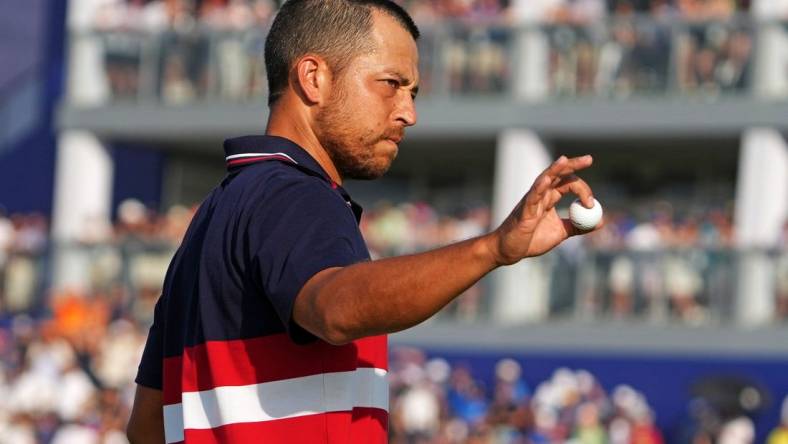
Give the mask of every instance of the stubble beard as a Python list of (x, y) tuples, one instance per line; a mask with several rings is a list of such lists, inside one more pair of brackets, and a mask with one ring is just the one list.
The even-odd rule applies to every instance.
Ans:
[(370, 131), (357, 128), (353, 126), (357, 118), (341, 96), (332, 96), (326, 106), (315, 118), (320, 129), (319, 140), (333, 162), (336, 169), (343, 178), (361, 180), (373, 180), (379, 178), (385, 174), (396, 156), (396, 152), (384, 161), (376, 161), (374, 144), (386, 140), (387, 134), (377, 135)]

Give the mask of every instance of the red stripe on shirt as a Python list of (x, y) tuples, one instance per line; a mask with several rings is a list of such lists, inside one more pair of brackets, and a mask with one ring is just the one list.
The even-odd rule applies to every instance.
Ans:
[(293, 160), (285, 156), (277, 155), (271, 155), (269, 156), (260, 156), (240, 158), (233, 159), (227, 161), (227, 166), (236, 166), (256, 162), (266, 160), (282, 160), (293, 164)]
[(351, 371), (357, 368), (378, 368), (387, 370), (387, 337), (383, 336), (366, 338), (341, 346), (334, 346), (320, 340), (306, 345), (297, 345), (285, 333), (251, 339), (227, 341), (212, 341), (185, 349), (183, 356), (164, 358), (163, 400), (165, 405), (181, 403), (181, 393), (206, 390), (224, 386), (242, 386), (331, 372)]
[(269, 444), (315, 443), (336, 444), (383, 444), (387, 443), (388, 415), (384, 410), (370, 408), (357, 408), (350, 412), (335, 412), (262, 422), (230, 424), (212, 429), (186, 429), (184, 435), (184, 444), (217, 444), (262, 442)]
[(181, 380), (183, 360), (179, 357), (173, 358), (165, 358), (163, 362), (163, 405), (176, 404), (181, 402), (182, 384)]

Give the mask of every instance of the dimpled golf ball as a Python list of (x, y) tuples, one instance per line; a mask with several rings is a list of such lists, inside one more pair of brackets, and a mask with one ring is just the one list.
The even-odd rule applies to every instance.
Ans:
[(579, 199), (577, 199), (569, 206), (569, 217), (573, 225), (580, 230), (591, 230), (599, 224), (602, 218), (603, 212), (601, 204), (595, 199), (592, 200), (594, 204), (592, 208), (588, 208), (584, 207)]

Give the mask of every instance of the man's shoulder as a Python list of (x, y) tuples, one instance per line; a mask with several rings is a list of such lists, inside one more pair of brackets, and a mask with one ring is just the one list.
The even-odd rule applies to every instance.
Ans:
[[(259, 163), (245, 167), (239, 174), (239, 179), (246, 184), (255, 184), (259, 185), (264, 184), (270, 187), (290, 187), (294, 186), (314, 188), (316, 190), (330, 191), (330, 184), (327, 180), (296, 165), (289, 164), (284, 161), (273, 160)], [(265, 191), (265, 188), (259, 191)]]
[(318, 211), (335, 215), (339, 212), (351, 214), (348, 210), (348, 204), (340, 193), (334, 189), (328, 180), (309, 171), (304, 171), (296, 166), (277, 161), (268, 161), (248, 166), (246, 170), (240, 172), (233, 185), (235, 190), (230, 193), (236, 195), (233, 199), (237, 202), (234, 206), (239, 209), (238, 204), (243, 208), (247, 209), (251, 208), (253, 213), (263, 211), (270, 215), (274, 213), (283, 216), (285, 212), (292, 213), (291, 209), (298, 208), (302, 209), (297, 213)]

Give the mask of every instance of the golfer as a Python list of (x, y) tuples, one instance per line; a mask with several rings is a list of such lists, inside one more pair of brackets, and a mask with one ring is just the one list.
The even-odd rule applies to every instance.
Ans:
[(406, 129), (418, 121), (414, 104), (419, 84), (417, 40), (420, 33), (407, 13), (393, 2), (382, 0), (288, 0), (273, 22), (265, 47), (270, 113), (265, 135), (230, 139), (224, 144), (227, 175), (202, 202), (167, 273), (136, 380), (138, 386), (127, 433), (131, 443), (385, 443), (388, 437), (387, 334), (406, 329), (426, 320), (493, 269), (544, 253), (578, 232), (568, 220), (561, 219), (553, 208), (565, 193), (575, 194), (590, 208), (593, 191), (573, 173), (592, 165), (591, 157), (560, 158), (544, 171), (502, 225), (488, 234), (425, 253), (371, 261), (358, 227), (361, 210), (342, 186), (345, 179), (374, 179), (383, 175), (393, 162)]

